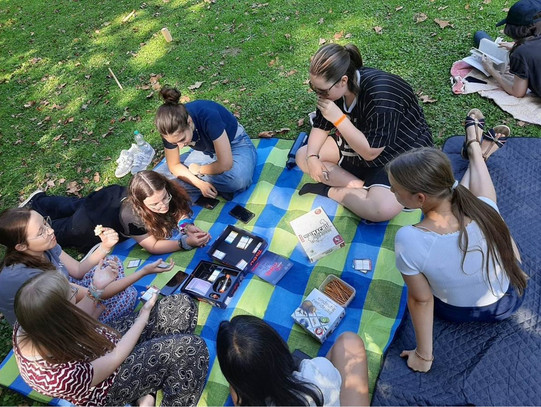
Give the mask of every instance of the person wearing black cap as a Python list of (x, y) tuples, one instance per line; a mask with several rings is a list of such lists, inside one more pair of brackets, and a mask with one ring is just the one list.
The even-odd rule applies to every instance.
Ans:
[[(503, 90), (509, 94), (519, 98), (525, 96), (528, 88), (537, 96), (541, 98), (541, 0), (520, 0), (510, 8), (506, 18), (499, 22), (496, 26), (505, 24), (504, 33), (516, 41), (510, 45), (509, 62), (509, 72), (513, 75), (509, 77), (505, 76), (494, 68), (488, 57), (483, 56), (483, 66), (494, 78)], [(509, 43), (503, 43), (499, 46), (504, 46)]]

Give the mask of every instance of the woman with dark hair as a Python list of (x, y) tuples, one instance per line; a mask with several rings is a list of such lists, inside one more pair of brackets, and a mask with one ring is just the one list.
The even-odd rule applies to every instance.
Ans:
[(509, 49), (509, 70), (511, 77), (504, 75), (496, 69), (488, 57), (484, 56), (482, 60), (484, 69), (491, 74), (505, 92), (513, 96), (520, 98), (526, 95), (528, 88), (537, 96), (541, 97), (541, 0), (520, 0), (510, 8), (506, 18), (499, 22), (496, 26), (505, 24), (504, 33), (513, 39), (514, 43), (503, 43), (499, 45)]
[[(296, 156), (296, 161), (300, 168), (318, 183), (307, 183), (300, 189), (299, 194), (312, 193), (327, 196), (343, 205), (362, 218), (376, 222), (389, 220), (403, 209), (389, 190), (389, 182), (383, 166), (397, 155), (412, 148), (432, 145), (432, 137), (413, 89), (401, 77), (364, 66), (359, 49), (354, 45), (327, 44), (320, 48), (311, 60), (309, 86), (318, 95), (316, 112), (307, 145), (299, 149)], [(334, 128), (335, 134), (328, 136)]]
[[(15, 321), (13, 305), (16, 292), (28, 279), (50, 269), (63, 275), (79, 286), (76, 301), (81, 308), (88, 311), (87, 301), (83, 301), (87, 296), (100, 305), (98, 314), (93, 313), (102, 323), (108, 323), (132, 311), (137, 297), (137, 290), (131, 285), (148, 274), (168, 271), (173, 267), (173, 263), (164, 268), (158, 266), (162, 261), (161, 259), (145, 266), (139, 271), (128, 276), (124, 276), (123, 266), (117, 257), (106, 257), (118, 240), (118, 235), (112, 228), (103, 228), (100, 234), (101, 243), (80, 262), (62, 250), (48, 221), (36, 211), (25, 208), (16, 208), (3, 211), (0, 215), (0, 242), (5, 248), (5, 254), (0, 267), (0, 311), (12, 325)], [(103, 290), (93, 284), (95, 274), (103, 269), (115, 273), (117, 279)]]
[[(118, 232), (120, 239), (134, 238), (144, 249), (153, 254), (161, 254), (203, 246), (210, 240), (210, 235), (194, 225), (189, 223), (188, 219), (192, 214), (189, 197), (183, 188), (157, 172), (144, 170), (134, 175), (127, 188), (119, 185), (112, 185), (92, 193), (85, 198), (49, 196), (42, 192), (34, 194), (25, 205), (35, 210), (43, 216), (49, 216), (60, 246), (75, 248), (82, 252), (90, 250), (100, 239), (95, 234), (95, 225), (102, 225), (113, 229)], [(179, 241), (169, 240), (180, 223), (183, 233)]]
[(272, 327), (259, 318), (247, 315), (240, 315), (220, 323), (216, 341), (217, 355), (221, 370), (230, 386), (231, 396), (235, 405), (271, 406), (310, 405), (327, 406), (350, 405), (356, 406), (369, 405), (367, 364), (363, 341), (359, 336), (351, 332), (346, 332), (339, 337), (326, 356), (303, 360), (296, 365), (286, 343)]
[(401, 204), (409, 208), (420, 208), (424, 216), (422, 221), (416, 225), (403, 227), (396, 233), (395, 244), (396, 264), (408, 288), (408, 306), (412, 319), (417, 342), (416, 349), (403, 351), (401, 356), (406, 357), (408, 366), (413, 370), (425, 372), (431, 368), (434, 359), (432, 333), (434, 314), (444, 319), (456, 322), (479, 321), (486, 322), (499, 321), (509, 317), (520, 307), (528, 278), (519, 266), (520, 257), (509, 230), (499, 213), (496, 203), (496, 193), (483, 156), (481, 141), (482, 130), (478, 123), (485, 120), (479, 109), (471, 109), (466, 125), (466, 145), (469, 161), (469, 166), (460, 183), (454, 179), (452, 168), (449, 160), (443, 152), (432, 148), (421, 148), (404, 153), (389, 163), (387, 167), (392, 190)]
[[(251, 185), (257, 157), (256, 149), (242, 126), (231, 112), (216, 102), (205, 100), (198, 100), (184, 104), (180, 102), (181, 93), (176, 89), (165, 87), (160, 92), (164, 102), (156, 113), (155, 124), (162, 137), (167, 167), (157, 168), (170, 178), (176, 178), (187, 191), (194, 202), (201, 196), (215, 198), (219, 194), (229, 201), (237, 193), (244, 191)], [(181, 163), (180, 149), (189, 145), (193, 150)]]
[[(13, 348), (21, 376), (32, 389), (51, 397), (66, 399), (75, 405), (124, 405), (131, 403), (154, 405), (155, 399), (148, 400), (150, 395), (161, 389), (163, 393), (162, 404), (168, 406), (179, 405), (196, 406), (205, 383), (209, 359), (208, 350), (204, 341), (193, 334), (197, 321), (197, 307), (187, 295), (172, 295), (158, 301), (156, 293), (138, 312), (113, 322), (110, 327), (102, 324), (75, 306), (72, 287), (66, 278), (59, 273), (47, 271), (28, 280), (18, 291), (15, 300), (15, 312), (18, 322), (13, 329)], [(99, 282), (106, 288), (107, 280), (102, 278)]]

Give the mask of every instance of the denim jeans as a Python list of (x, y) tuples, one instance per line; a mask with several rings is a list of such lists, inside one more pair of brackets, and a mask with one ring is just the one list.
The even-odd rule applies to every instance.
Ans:
[[(242, 129), (231, 142), (231, 147), (233, 162), (232, 168), (224, 173), (209, 175), (203, 175), (201, 179), (212, 184), (217, 189), (218, 193), (228, 200), (232, 199), (233, 195), (247, 189), (252, 183), (253, 175), (257, 161), (257, 155), (255, 147), (246, 132)], [(187, 168), (190, 164), (195, 163), (202, 165), (209, 164), (217, 160), (215, 154), (200, 151), (192, 150), (185, 159), (181, 156), (181, 161)], [(193, 185), (177, 178), (171, 173), (165, 164), (155, 170), (170, 179), (176, 179), (181, 186), (185, 188), (193, 203), (201, 196), (201, 191)]]

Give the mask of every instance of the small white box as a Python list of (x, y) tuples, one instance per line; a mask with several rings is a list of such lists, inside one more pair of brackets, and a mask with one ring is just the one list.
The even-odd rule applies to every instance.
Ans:
[(291, 221), (290, 224), (311, 263), (338, 249), (345, 246), (345, 242), (332, 223), (322, 208), (319, 207)]
[(309, 334), (322, 343), (326, 340), (329, 335), (333, 332), (345, 315), (345, 310), (344, 308), (317, 289), (313, 289), (311, 292), (296, 310), (291, 315), (295, 322), (305, 329)]

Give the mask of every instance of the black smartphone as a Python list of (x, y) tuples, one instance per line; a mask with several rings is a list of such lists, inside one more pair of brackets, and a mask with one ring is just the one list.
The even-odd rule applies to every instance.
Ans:
[(228, 213), (232, 216), (241, 221), (245, 223), (248, 223), (255, 215), (254, 213), (239, 205), (237, 205)]
[(201, 207), (212, 210), (216, 207), (219, 202), (219, 200), (214, 198), (210, 198), (202, 196), (201, 196), (195, 201), (195, 205), (201, 206)]
[(177, 289), (188, 276), (189, 275), (181, 270), (179, 270), (171, 279), (160, 291), (161, 294), (165, 296), (170, 295)]

